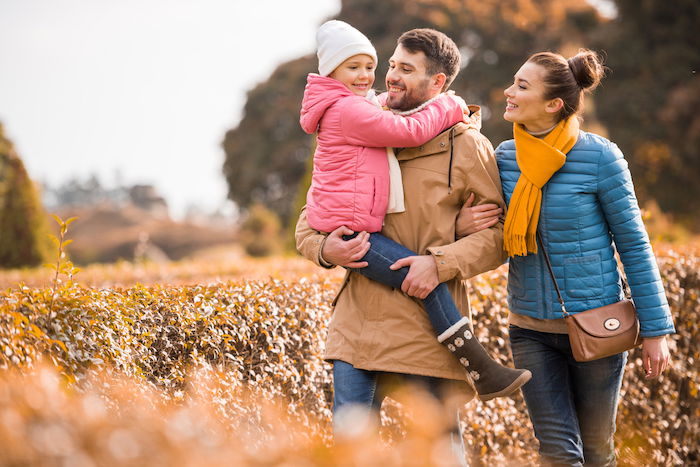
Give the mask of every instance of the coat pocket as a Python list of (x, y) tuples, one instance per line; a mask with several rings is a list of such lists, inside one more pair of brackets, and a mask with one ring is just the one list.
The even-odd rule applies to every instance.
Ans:
[(527, 290), (525, 278), (523, 271), (518, 271), (517, 266), (514, 266), (514, 261), (510, 261), (510, 272), (508, 276), (507, 289), (508, 293), (512, 296), (516, 298), (523, 299), (526, 297)]
[(388, 179), (385, 179), (377, 177), (372, 177), (372, 195), (370, 215), (375, 216), (382, 216), (386, 214), (388, 198), (389, 185)]
[(600, 297), (603, 292), (602, 267), (601, 259), (599, 254), (567, 258), (564, 261), (566, 295), (570, 297), (583, 298)]

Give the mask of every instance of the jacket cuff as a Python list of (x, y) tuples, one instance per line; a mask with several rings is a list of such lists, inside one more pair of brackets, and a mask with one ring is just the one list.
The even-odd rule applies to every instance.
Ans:
[(429, 247), (428, 252), (434, 257), (438, 272), (438, 281), (441, 283), (446, 282), (454, 278), (458, 273), (459, 269), (456, 255), (451, 252), (448, 245), (443, 246)]
[(671, 327), (671, 328), (660, 330), (650, 331), (644, 332), (640, 332), (640, 336), (642, 339), (669, 335), (677, 333), (676, 332), (675, 327)]
[(331, 269), (335, 267), (336, 267), (336, 265), (328, 262), (323, 258), (322, 254), (323, 248), (328, 237), (324, 236), (323, 240), (320, 242), (320, 246), (318, 248), (318, 264), (322, 267), (327, 269)]

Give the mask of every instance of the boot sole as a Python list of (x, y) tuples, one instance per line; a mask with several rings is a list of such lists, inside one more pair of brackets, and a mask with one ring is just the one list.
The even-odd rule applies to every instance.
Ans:
[(485, 394), (479, 394), (479, 399), (482, 401), (487, 401), (498, 397), (502, 397), (510, 395), (518, 390), (522, 386), (530, 380), (532, 376), (531, 372), (529, 370), (525, 370), (522, 374), (507, 387), (499, 391), (493, 393)]

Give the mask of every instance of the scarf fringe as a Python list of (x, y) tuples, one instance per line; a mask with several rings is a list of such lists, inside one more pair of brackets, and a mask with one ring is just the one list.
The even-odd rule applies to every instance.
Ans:
[(527, 234), (525, 235), (512, 235), (507, 238), (504, 238), (504, 247), (509, 256), (526, 256), (530, 253), (537, 253), (538, 249), (535, 234)]
[(525, 236), (521, 235), (512, 235), (504, 239), (504, 246), (509, 256), (527, 256), (527, 248), (525, 238)]

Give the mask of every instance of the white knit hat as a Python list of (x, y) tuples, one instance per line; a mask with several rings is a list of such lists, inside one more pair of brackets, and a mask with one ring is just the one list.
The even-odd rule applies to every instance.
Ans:
[(367, 37), (359, 31), (345, 22), (336, 20), (332, 20), (325, 23), (318, 29), (317, 36), (319, 68), (319, 74), (323, 76), (327, 76), (333, 72), (337, 67), (347, 59), (355, 55), (364, 54), (371, 56), (377, 65), (377, 56), (376, 51)]

